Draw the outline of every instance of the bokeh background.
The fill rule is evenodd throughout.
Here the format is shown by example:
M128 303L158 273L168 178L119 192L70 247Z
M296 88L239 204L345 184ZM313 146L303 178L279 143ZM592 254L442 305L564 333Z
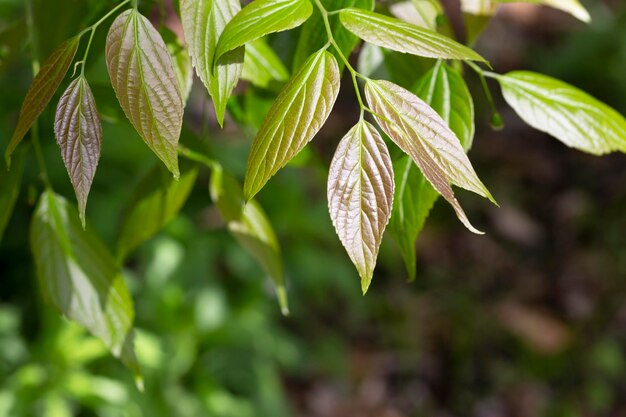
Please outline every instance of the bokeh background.
M361 295L358 277L334 233L326 208L325 185L328 165L337 142L358 117L352 91L345 87L332 118L303 156L275 177L259 197L277 232L287 269L291 316L281 317L269 282L256 264L226 232L207 192L208 172L203 170L182 213L158 235L140 247L123 268L135 301L138 356L147 381L144 394L137 391L130 373L93 338L43 303L34 274L28 240L29 220L41 186L31 149L25 140L26 172L16 209L0 246L0 416L355 417L441 417L626 416L626 156L617 154L599 158L571 150L550 137L529 129L504 105L496 85L491 85L507 126L496 132L489 127L490 114L477 80L470 72L467 78L477 106L477 134L470 157L482 179L502 205L499 209L468 193L459 194L471 220L488 234L477 237L463 228L448 205L438 202L417 243L418 270L416 283L408 284L400 254L390 239L384 241L373 283L366 297ZM556 76L587 91L626 114L626 3L588 0L593 22L587 26L561 12L519 3L505 7L488 27L476 46L498 72L524 68ZM112 248L119 231L121 212L140 176L154 165L156 160L124 119L109 85L102 59L106 24L97 32L87 74L104 120L103 154L87 208L90 225ZM29 45L22 0L0 0L0 147L6 147L31 76ZM241 178L253 130L229 121L225 130L217 130L202 86L197 82L187 107L185 141L200 141L232 172ZM91 0L35 0L41 59L63 40L111 8L116 2ZM73 200L73 193L52 133L53 105L39 119L46 160L55 190ZM249 95L241 88L232 110L266 105L272 93ZM158 19L158 7L147 0L140 3ZM290 49L284 37L274 38L284 52Z

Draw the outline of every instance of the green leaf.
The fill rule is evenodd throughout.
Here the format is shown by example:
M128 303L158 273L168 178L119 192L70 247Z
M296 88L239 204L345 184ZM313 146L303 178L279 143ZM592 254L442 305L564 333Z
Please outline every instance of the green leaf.
M182 126L183 110L183 103L172 61L164 41L150 22L135 9L124 11L115 19L108 33L106 43L106 61L112 85L123 110L139 134L150 148L173 174L175 178L179 178L177 147Z
M9 172L6 172L6 168L0 160L0 242L2 242L4 232L13 212L20 190L24 168L25 153L18 151L17 155L13 164Z
M365 41L378 46L405 53L432 58L471 60L487 62L482 57L469 48L443 35L400 20L377 13L353 8L342 9L339 14L341 22L347 29Z
M471 225L455 196L450 184L472 191L495 202L493 198L477 176L458 139L445 122L431 107L409 91L387 81L379 80L368 80L365 86L366 97L375 113L376 120L397 146L410 156L433 186L454 208L458 217L468 229L475 233L481 233Z
M378 253L384 231L391 215L394 190L393 168L387 147L376 128L367 122L362 120L351 129L341 141L338 146L330 166L327 192L331 219L339 237L361 277L362 290L365 294L371 282Z
M461 7L467 39L467 43L471 45L475 43L477 39L486 27L499 8L499 3L495 0L461 0Z
M415 249L415 241L422 229L427 218L439 195L408 156L403 156L394 163L394 170L396 181L396 190L392 215L389 226L390 234L398 244L408 272L410 281L414 281L416 268ZM437 112L460 140L463 149L467 152L471 146L474 133L474 108L472 99L468 89L460 73L451 67L440 61L417 82L414 92Z
M245 199L249 200L256 195L273 175L299 153L321 128L330 114L339 91L340 78L338 66L334 56L324 50L320 50L312 56L290 80L285 86L277 98L254 139L247 163L244 191Z
M43 111L53 96L66 74L69 67L75 56L79 43L80 37L76 36L62 43L51 55L45 62L35 77L29 89L22 105L16 129L5 152L6 163L10 168L10 160L12 154L25 135L30 129L33 123Z
M275 32L285 31L299 26L307 20L312 13L313 9L309 0L255 0L242 9L226 26L219 40L215 56L217 60L227 52L242 46L249 42Z
M182 0L180 9L183 27L193 65L199 77L207 88L213 100L219 125L223 125L224 116L228 99L238 82L242 71L244 56L244 48L236 48L217 61L215 68L213 68L218 41L228 23L240 10L240 0Z
M215 164L212 174L210 185L210 193L213 200L227 225L229 231L242 247L255 259L274 282L281 311L285 315L289 314L286 288L285 288L283 267L279 244L272 227L266 215L260 205L254 200L245 203L241 186L233 177L223 171L221 166Z
M433 31L437 31L437 20L439 16L443 14L442 6L438 2L437 0L405 0L394 3L389 6L390 12L396 17L402 20Z
M580 90L557 79L529 71L516 71L501 75L494 75L500 83L505 100L527 124L551 135L571 147L596 155L600 155L615 151L626 152L626 119L612 108Z
M93 94L84 76L80 75L67 88L60 100L57 109L54 128L56 138L61 151L62 157L77 197L81 222L85 227L85 213L88 196L100 157L102 136L102 128Z
M119 358L140 378L140 371L134 354L133 341L133 325L134 315L133 304L118 266L106 247L96 236L82 229L76 210L69 205L66 200L50 191L45 191L41 196L32 220L30 238L37 274L42 292L47 300L69 318L83 326L105 343L115 357Z
M328 41L328 36L325 30L323 30L324 24L322 16L318 9L307 21L302 27L299 35L293 60L293 66L294 70L299 69L309 56L323 47ZM333 36L344 56L349 57L358 42L358 38L343 27L337 15L331 15L328 17ZM327 11L331 12L348 7L353 7L370 10L374 9L374 0L321 0L322 4ZM336 50L332 47L330 50L338 61L341 70L344 64Z
M193 84L193 69L188 49L178 37L170 30L166 28L161 28L160 32L165 42L173 63L174 70L177 80L183 103L183 107L187 101Z
M184 205L192 189L198 174L198 168L194 165L185 164L181 164L181 175L179 180L175 180L163 170L161 166L157 166L141 179L135 189L125 211L117 249L118 259L122 260L126 258L128 254L159 231L176 216Z
M245 55L242 76L242 78L261 88L269 88L273 82L283 82L287 81L289 77L289 73L280 59L271 47L266 43L264 39L258 39L249 43L245 49Z

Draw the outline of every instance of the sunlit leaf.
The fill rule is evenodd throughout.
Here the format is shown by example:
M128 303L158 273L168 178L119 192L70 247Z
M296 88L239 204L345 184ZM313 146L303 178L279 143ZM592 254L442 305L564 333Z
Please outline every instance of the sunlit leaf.
M211 197L218 208L230 232L244 249L255 259L274 282L280 307L284 315L289 313L282 261L279 244L272 227L260 205L254 200L245 203L241 186L233 177L223 171L222 167L218 165L213 168L210 186Z
M387 135L406 153L413 159L424 175L438 192L453 206L459 218L468 229L476 233L481 233L471 225L455 196L450 184L453 184L493 200L490 194L477 176L458 139L445 122L433 109L412 93L390 82L381 80L368 80L365 87L367 99L376 114L376 119Z
M580 20L586 22L590 22L591 20L589 13L579 0L495 0L501 3L518 2L524 2L528 3L545 5L568 13Z
M328 36L324 29L324 23L321 13L316 9L312 16L305 22L300 31L297 42L293 60L293 67L295 71L304 63L311 54L317 51L325 45L328 41ZM344 56L349 57L358 42L358 38L343 27L337 15L329 15L329 21L333 37L341 50ZM374 0L321 0L322 4L327 11L331 12L348 7L354 7L371 11L374 7ZM330 51L336 57L340 69L344 67L344 63L335 49L331 47Z
M145 142L177 179L179 175L177 148L182 126L183 104L178 82L171 58L163 40L151 23L134 8L120 14L113 23L108 34L106 44L106 61L113 88L126 115Z
M341 22L347 29L365 41L378 46L409 54L433 58L485 61L482 57L469 48L443 35L400 20L377 13L355 8L348 8L342 10L339 14Z
M383 233L391 215L394 190L393 168L387 147L375 127L365 121L361 121L352 128L340 142L330 166L328 185L328 199L330 216L339 237L361 277L362 290L364 294L370 285Z
M175 72L181 94L183 105L187 102L193 83L193 69L189 52L187 48L173 32L166 28L161 28L160 31L172 59L174 71Z
M57 48L46 61L35 77L23 102L17 126L8 146L5 152L5 159L10 167L10 157L16 148L37 118L43 111L53 96L66 74L69 67L75 56L79 43L80 38L77 36L66 41Z
M401 156L394 164L396 190L392 215L389 226L390 234L398 244L411 281L415 278L416 265L415 252L415 242L431 210L439 196L437 192L427 180L409 156ZM474 108L472 98L462 77L457 71L442 62L438 62L433 69L428 72L419 80L414 89L418 96L433 108L443 119L460 140L463 149L467 151L471 146L474 133Z
M394 16L406 22L411 23L424 28L435 31L437 30L437 17L442 14L442 9L440 4L435 0L404 0L391 4L389 7L390 13Z
M207 88L213 100L219 125L223 123L227 102L241 75L244 56L244 48L236 48L217 61L214 66L215 54L219 38L227 24L241 9L239 0L182 0L180 5L183 28L188 45L193 65L199 77Z
M338 65L333 55L321 49L310 58L285 86L272 106L263 124L254 139L247 163L244 191L245 200L249 200L256 195L270 178L300 152L321 128L330 114L338 94L340 81Z
M283 82L287 81L289 77L289 73L280 59L271 47L266 43L264 39L258 39L251 42L246 46L242 78L261 88L268 88L274 82Z
M272 33L288 30L299 26L307 20L312 13L313 8L309 0L255 0L242 9L226 26L219 40L215 56L217 60L226 53L244 45L249 42Z
M1 242L6 228L13 212L20 190L24 168L24 161L25 157L23 152L18 151L11 168L9 172L0 159L0 242Z
M93 94L85 78L81 75L70 84L59 101L56 114L54 130L57 142L61 149L62 157L77 197L81 222L85 226L85 213L88 196L100 156L102 133L102 128Z
M569 146L592 154L599 155L615 151L626 152L626 119L612 108L580 90L557 79L529 71L515 71L496 77L502 88L503 95L508 103L527 124L551 135Z
M179 180L175 180L163 170L161 166L157 166L141 179L137 185L129 202L126 207L117 249L118 259L122 260L139 245L153 236L175 217L184 205L192 189L198 173L197 166L186 164L181 164L181 175Z
M467 43L470 45L474 44L480 35L487 26L491 19L496 13L500 5L496 0L461 0L461 9L463 16L467 39Z
M45 191L41 196L32 220L30 238L37 274L42 292L47 300L70 319L85 327L93 334L102 340L115 356L119 358L139 377L140 372L135 358L133 344L133 325L134 315L133 304L118 266L106 247L96 236L82 228L75 209L70 206L66 200L50 191Z

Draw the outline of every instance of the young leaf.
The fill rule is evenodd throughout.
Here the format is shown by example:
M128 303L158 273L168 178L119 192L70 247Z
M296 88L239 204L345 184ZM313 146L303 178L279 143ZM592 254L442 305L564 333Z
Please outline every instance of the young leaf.
M311 54L317 51L325 45L328 41L328 36L325 30L320 30L324 25L322 16L319 11L315 11L315 13L305 22L300 31L294 55L292 68L297 71ZM358 42L358 38L343 27L336 14L328 16L333 36L344 56L349 57ZM331 12L348 7L354 7L369 10L374 10L374 0L320 0L327 11ZM331 51L338 61L341 70L344 64L336 50L332 47Z
M584 22L590 22L591 20L589 13L585 8L580 2L579 0L495 0L502 3L515 2L521 1L526 3L541 4L557 9L561 10L572 15L578 19Z
M211 197L218 208L232 235L239 243L261 266L274 282L279 303L282 313L287 315L289 311L285 286L283 267L279 244L272 227L262 208L254 199L246 204L244 200L241 185L218 165L213 168L210 186Z
M571 147L596 155L600 155L615 151L626 152L626 119L612 108L580 90L559 80L537 73L526 71L516 71L496 76L501 86L504 97L507 102L527 124L551 135Z
M333 224L342 243L356 267L361 278L362 290L364 294L370 285L383 233L391 215L394 190L393 168L387 147L374 126L362 120L348 132L339 144L330 166L328 185L328 200L330 213Z
M423 227L426 220L439 195L408 156L403 156L394 163L394 170L396 182L396 190L392 215L389 226L390 234L398 244L408 272L410 281L414 280L416 267L415 250L415 241ZM471 146L474 133L474 108L471 96L461 75L451 67L439 61L435 66L418 81L414 90L417 94L421 98L438 113L460 140L463 149L467 152Z
M299 26L307 20L312 13L313 9L309 0L255 0L242 9L226 26L219 40L215 56L216 60L226 53L244 45L249 42L275 32L285 31Z
M6 168L0 159L0 242L2 242L4 232L13 212L20 190L24 168L25 153L18 151L10 171L6 172Z
M438 192L453 206L459 218L468 229L475 233L481 233L471 225L455 196L450 184L459 186L494 201L490 194L477 176L458 139L445 122L433 109L412 93L390 82L381 80L368 80L365 86L366 97L375 113L375 117L382 128L396 144L413 159L424 175Z
M269 88L273 81L283 82L287 81L289 77L289 73L280 59L271 47L266 43L264 39L258 39L249 43L245 49L245 55L242 74L242 78L261 88Z
M237 84L242 71L242 65L244 58L244 48L236 48L221 59L217 61L215 69L213 67L218 41L227 24L240 10L240 0L182 0L180 5L183 28L188 45L193 65L199 77L207 88L213 100L219 125L223 125L224 116L228 99Z
M181 94L183 105L184 106L188 99L193 83L193 69L189 52L185 46L177 36L170 30L166 28L161 28L161 34L172 59L174 71L176 76Z
M51 55L43 65L38 73L35 77L29 89L22 105L16 129L5 152L6 165L10 167L10 159L12 154L39 115L41 114L53 96L66 74L69 67L75 56L79 43L80 37L76 36L62 43Z
M310 58L285 86L277 98L254 139L247 163L244 191L245 200L249 200L256 195L270 178L300 152L321 128L330 114L339 91L340 75L335 57L325 50L320 50Z
M62 157L77 197L81 222L85 227L85 213L88 195L96 170L100 156L102 133L102 129L94 97L86 79L81 75L70 84L59 101L57 109L54 129L57 142L61 149Z
M467 42L470 45L474 44L479 36L487 26L493 16L497 11L500 5L496 0L461 0L461 10L463 14L464 25L466 30Z
M469 48L443 35L400 20L377 13L355 8L348 8L342 10L339 14L341 22L348 30L367 42L378 46L405 53L432 58L470 60L487 62L482 57Z
M32 220L30 238L37 274L42 292L47 300L70 319L85 327L93 334L102 340L115 356L119 358L139 377L140 371L133 352L133 325L134 315L133 304L118 266L103 243L94 235L82 229L78 216L66 200L50 191L45 191L41 196Z
M198 171L196 165L181 164L181 175L179 180L175 180L163 170L161 166L157 166L141 179L134 191L125 211L122 224L121 234L118 240L117 254L120 261L126 258L135 248L158 232L176 216L187 200L197 177Z
M135 9L124 11L115 19L107 35L106 48L106 61L113 88L126 115L145 142L173 174L175 178L179 177L177 146L182 126L183 103L172 61L164 41L150 22Z

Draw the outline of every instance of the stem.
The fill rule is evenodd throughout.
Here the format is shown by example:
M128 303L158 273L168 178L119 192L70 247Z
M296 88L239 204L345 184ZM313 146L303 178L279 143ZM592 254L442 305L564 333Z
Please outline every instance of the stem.
M329 42L332 45L350 73L358 102L360 107L360 118L362 119L366 107L362 98L358 84L357 77L360 77L366 80L368 78L360 74L353 68L346 57L341 50L333 36L328 17L331 14L333 14L338 11L329 13L324 7L320 1L321 0L314 0L315 4L321 13Z
M481 69L478 65L470 61L464 61L478 76L481 82L481 84L490 107L494 116L501 117L496 107L489 87L486 81L485 75L491 78L496 78L497 74Z
M85 65L90 49L95 33L95 27L91 29L91 31L90 35L85 52L82 61L78 62L81 64L81 76L84 76L84 73Z
M40 67L38 59L37 29L34 20L32 0L26 0L27 25L28 31L31 42L31 49L33 57L32 62L32 68L33 76L36 76ZM39 139L38 120L35 120L32 125L31 130L31 140L33 144L35 152L37 163L39 167L40 176L45 186L50 189L52 189Z
M183 145L179 144L177 149L179 154L180 155L189 159L200 163L206 166L210 169L214 169L216 164L215 161L200 153L192 150L188 148Z

